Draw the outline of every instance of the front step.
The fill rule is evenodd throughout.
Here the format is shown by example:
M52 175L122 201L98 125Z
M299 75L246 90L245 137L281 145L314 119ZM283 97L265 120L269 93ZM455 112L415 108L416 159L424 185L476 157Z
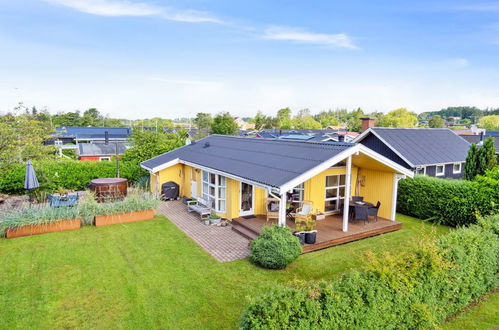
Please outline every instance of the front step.
M254 240L257 236L258 238L258 234L257 234L245 227L238 224L233 224L232 226L232 230L236 232L242 236L250 240Z

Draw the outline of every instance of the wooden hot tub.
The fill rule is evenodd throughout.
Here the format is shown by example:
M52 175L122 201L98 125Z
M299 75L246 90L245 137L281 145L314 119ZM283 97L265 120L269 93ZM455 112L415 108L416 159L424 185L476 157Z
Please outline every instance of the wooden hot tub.
M117 200L122 199L127 196L127 188L128 180L123 178L99 178L91 181L90 186L90 190L94 192L96 196L96 200L99 202L104 202Z

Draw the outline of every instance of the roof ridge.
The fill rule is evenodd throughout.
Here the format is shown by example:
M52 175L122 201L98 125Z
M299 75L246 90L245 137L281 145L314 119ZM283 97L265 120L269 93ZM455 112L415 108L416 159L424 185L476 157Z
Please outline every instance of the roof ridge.
M227 135L217 134L212 134L207 137L218 137L230 139L237 139L249 141L259 141L274 142L282 144L284 143L291 144L301 144L305 146L318 145L330 148L334 146L342 146L349 147L355 145L355 143L345 142L325 143L321 141L303 141L297 140L293 141L289 140L274 138L255 138L240 136Z

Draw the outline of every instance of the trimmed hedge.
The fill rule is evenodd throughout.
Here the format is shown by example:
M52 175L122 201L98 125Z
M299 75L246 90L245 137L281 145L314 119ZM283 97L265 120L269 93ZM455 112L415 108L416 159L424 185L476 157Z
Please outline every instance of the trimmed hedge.
M91 180L96 178L111 177L115 177L116 173L116 166L115 162L99 162L87 161L65 160L59 160L34 161L33 165L41 186L42 190L52 191L60 187L67 189L78 190L82 190L86 189ZM11 194L21 194L25 193L24 187L25 164L15 164L8 167L0 177L0 192ZM142 174L140 167L130 162L126 162L120 161L120 176L133 181L137 180Z
M261 235L251 242L251 260L262 267L270 269L282 269L298 258L302 251L300 242L298 238L292 235L289 228L276 226L264 227Z
M424 176L417 176L413 179L404 179L399 182L397 208L399 212L422 219L432 221L451 226L460 226L476 223L478 215L485 215L494 214L499 212L499 180L492 177L484 176L479 176L473 181L443 179Z
M483 294L499 285L499 237L490 230L474 225L470 227L458 229L438 239L425 238L416 244L411 251L397 255L386 254L380 255L369 254L363 271L347 273L335 281L303 284L293 288L279 287L274 288L269 292L252 300L241 318L240 327L244 329L289 329L293 328L344 329L406 329L435 328L450 315L458 311Z

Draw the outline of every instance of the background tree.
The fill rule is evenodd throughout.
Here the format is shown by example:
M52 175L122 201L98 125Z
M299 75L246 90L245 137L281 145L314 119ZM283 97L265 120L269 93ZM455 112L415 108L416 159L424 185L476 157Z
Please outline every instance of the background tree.
M203 113L201 112L196 114L196 118L194 119L194 123L197 127L199 129L210 129L213 121L211 114L207 113Z
M357 109L348 114L347 119L348 117L347 124L347 129L350 131L355 132L359 132L361 129L361 122L360 118L364 116L364 112L361 108L357 108Z
M295 117L292 122L293 122L293 127L297 129L320 129L322 125L318 122L312 117L309 109L301 109Z
M314 119L321 124L322 128L326 128L329 126L338 126L340 122L339 121L334 111L330 110L326 111L323 111L314 116Z
M494 141L493 137L489 137L484 140L482 147L478 148L476 144L472 144L468 152L468 155L466 159L464 176L466 180L472 180L478 175L484 175L487 170L494 168L497 164L497 160L495 154L495 150Z
M499 115L489 115L491 116L487 116L480 118L479 123L480 127L491 131L499 130Z
M227 112L223 112L216 115L211 126L211 134L234 135L238 132L238 126L233 117Z
M292 127L291 111L289 107L278 110L277 115L277 127L281 129L291 129Z
M402 108L391 111L381 118L377 124L377 126L382 127L414 127L418 124L417 115L411 112L404 108Z
M28 115L24 114L17 116L10 114L0 118L0 169L10 164L18 162L23 162L29 160L34 160L52 158L55 150L53 146L44 146L44 141L50 137L51 130L49 122L36 120L36 115Z
M440 116L439 115L435 115L429 120L429 124L428 122L430 128L443 128L445 123L444 119Z

